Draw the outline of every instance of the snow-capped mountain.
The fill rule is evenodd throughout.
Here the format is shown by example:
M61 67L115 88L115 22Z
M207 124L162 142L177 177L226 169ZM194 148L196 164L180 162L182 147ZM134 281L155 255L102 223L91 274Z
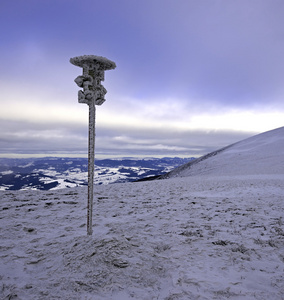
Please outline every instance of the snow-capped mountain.
M88 180L88 162L87 158L55 158L21 159L7 159L9 158L0 159L0 190L10 190L33 189L47 190L86 185ZM166 158L136 159L103 159L95 161L95 184L104 184L133 181L143 178L147 178L163 174L193 159L193 158Z
M230 175L284 174L284 127L259 134L223 148L201 157L176 168L161 178L165 178L191 176L200 176L205 175L209 176Z
M171 174L176 176L168 179L143 182L97 185L95 190L92 237L86 235L86 220L87 186L49 191L30 190L22 191L0 191L0 218L1 222L0 239L0 276L1 280L0 299L54 299L127 300L170 299L181 300L238 299L251 300L258 299L281 300L284 294L284 213L283 127L240 142L204 157L194 164L185 165Z

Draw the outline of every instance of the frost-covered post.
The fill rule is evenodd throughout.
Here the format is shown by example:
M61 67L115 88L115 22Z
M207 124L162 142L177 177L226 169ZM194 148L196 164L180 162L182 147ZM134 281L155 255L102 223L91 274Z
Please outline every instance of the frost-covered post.
M78 102L88 104L89 108L89 130L88 153L88 190L87 225L87 234L92 236L92 221L94 185L94 179L95 135L95 116L96 110L95 105L102 105L105 101L104 97L107 92L105 88L101 85L101 81L104 81L104 71L113 69L117 66L115 63L103 57L91 55L85 55L72 58L69 60L72 64L83 68L83 74L75 79L76 84L83 89L78 91Z

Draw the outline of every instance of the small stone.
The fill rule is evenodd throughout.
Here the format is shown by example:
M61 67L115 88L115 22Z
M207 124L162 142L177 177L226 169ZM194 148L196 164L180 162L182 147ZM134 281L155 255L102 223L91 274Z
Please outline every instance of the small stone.
M125 260L118 258L120 259L114 259L112 262L115 267L124 268L128 267L129 263Z

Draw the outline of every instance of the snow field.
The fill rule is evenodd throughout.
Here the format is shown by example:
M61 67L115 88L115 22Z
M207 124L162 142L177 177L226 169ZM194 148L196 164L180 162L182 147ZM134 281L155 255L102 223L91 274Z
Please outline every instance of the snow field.
M87 188L76 188L51 191L36 191L0 192L1 202L0 213L1 229L0 236L1 240L0 253L1 268L0 272L1 284L0 291L1 299L145 299L284 299L284 219L283 183L284 175L263 175L199 177L188 177L146 182L113 184L106 186L95 186L94 225L93 237L86 236L86 214Z

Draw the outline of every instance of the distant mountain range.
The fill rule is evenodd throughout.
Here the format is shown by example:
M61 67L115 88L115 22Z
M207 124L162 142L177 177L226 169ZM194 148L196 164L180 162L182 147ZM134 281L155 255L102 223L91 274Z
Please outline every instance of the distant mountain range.
M34 158L22 159L0 158L0 190L25 190L29 189L40 190L46 190L87 185L88 175L88 162L87 158L68 158L49 157L45 158ZM193 158L164 157L166 158L136 159L104 159L95 161L95 184L104 184L135 181L164 174L183 164L195 159Z

